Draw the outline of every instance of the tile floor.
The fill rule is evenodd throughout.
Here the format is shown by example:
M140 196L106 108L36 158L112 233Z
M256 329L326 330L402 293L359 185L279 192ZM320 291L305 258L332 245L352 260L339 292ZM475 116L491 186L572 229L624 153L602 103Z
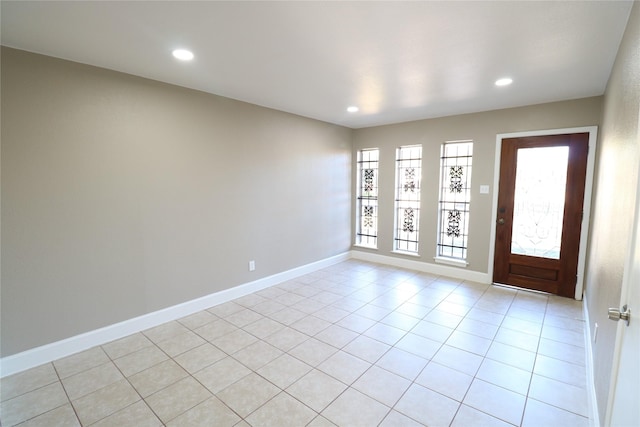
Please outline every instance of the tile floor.
M469 282L350 260L195 314L3 379L1 383L1 420L2 426L316 426L583 426L588 426L583 312L581 303L568 299Z

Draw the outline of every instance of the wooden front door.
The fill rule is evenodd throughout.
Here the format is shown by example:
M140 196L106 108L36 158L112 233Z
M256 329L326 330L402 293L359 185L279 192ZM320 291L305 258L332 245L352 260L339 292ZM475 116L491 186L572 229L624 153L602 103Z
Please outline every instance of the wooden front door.
M577 275L578 258L582 220L589 136L587 133L502 139L499 185L493 282L542 291L568 297L574 297Z

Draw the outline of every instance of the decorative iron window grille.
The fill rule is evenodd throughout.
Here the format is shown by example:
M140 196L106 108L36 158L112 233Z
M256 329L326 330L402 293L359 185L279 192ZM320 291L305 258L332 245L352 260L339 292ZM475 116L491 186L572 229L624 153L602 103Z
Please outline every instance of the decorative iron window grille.
M356 245L377 248L378 188L378 173L379 153L379 149L364 149L357 152L357 171L356 224Z
M418 253L419 229L421 165L422 161L422 145L404 146L397 149L396 164L395 228L394 239L394 251Z
M437 256L466 260L467 254L469 215L471 184L473 141L457 141L442 143L440 169L441 173L440 186Z

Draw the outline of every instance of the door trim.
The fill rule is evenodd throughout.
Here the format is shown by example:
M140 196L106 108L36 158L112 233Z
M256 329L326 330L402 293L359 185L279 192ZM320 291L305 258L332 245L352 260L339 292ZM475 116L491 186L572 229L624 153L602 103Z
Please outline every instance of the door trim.
M493 191L491 218L488 267L488 274L491 281L493 273L495 250L497 209L501 154L502 140L508 138L515 138L535 136L544 136L561 134L584 133L589 133L587 166L583 210L583 225L581 229L578 264L577 279L574 298L582 301L584 285L584 276L590 220L591 203L595 165L595 158L598 126L581 127L556 129L497 134L496 139Z

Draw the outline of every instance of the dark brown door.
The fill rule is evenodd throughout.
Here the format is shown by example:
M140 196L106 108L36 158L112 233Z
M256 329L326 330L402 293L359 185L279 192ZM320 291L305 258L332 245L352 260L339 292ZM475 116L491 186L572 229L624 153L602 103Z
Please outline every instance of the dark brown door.
M502 139L494 265L494 282L542 291L568 297L574 297L576 281L587 161L589 133Z

